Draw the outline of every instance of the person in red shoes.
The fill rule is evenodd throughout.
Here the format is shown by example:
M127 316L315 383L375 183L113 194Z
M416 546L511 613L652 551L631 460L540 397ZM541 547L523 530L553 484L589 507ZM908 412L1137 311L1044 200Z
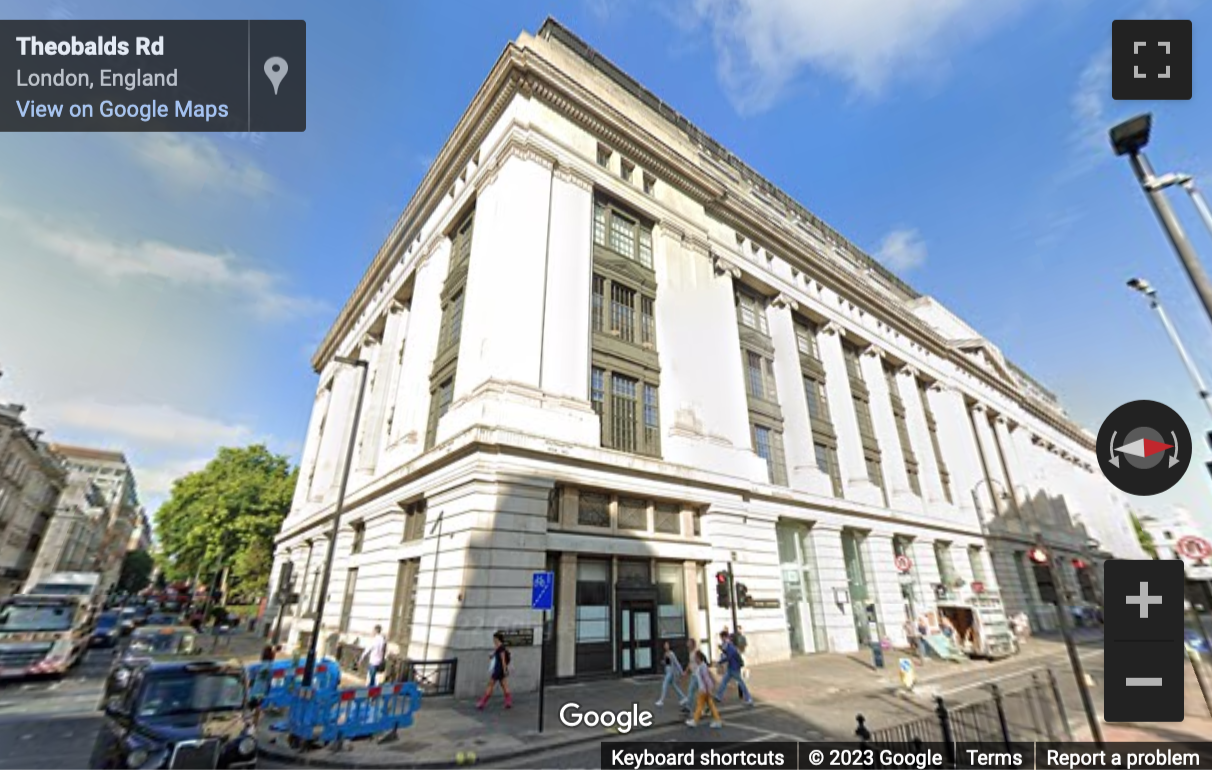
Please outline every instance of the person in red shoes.
M512 697L507 684L511 659L510 653L505 645L503 635L496 632L493 636L494 649L489 661L489 680L485 693L477 703L477 708L483 710L487 704L496 686L499 685L504 695L504 704L506 709L512 708Z

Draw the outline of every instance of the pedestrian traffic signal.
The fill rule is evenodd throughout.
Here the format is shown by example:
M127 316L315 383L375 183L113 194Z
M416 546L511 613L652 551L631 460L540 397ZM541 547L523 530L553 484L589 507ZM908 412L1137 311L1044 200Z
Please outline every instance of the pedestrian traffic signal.
M1036 564L1047 564L1049 560L1047 551L1041 547L1037 546L1030 549L1027 553L1029 560Z
M750 607L753 601L745 584L741 583L736 583L736 595L738 608Z
M717 605L722 608L731 608L731 586L729 580L729 574L725 571L718 571L716 575Z

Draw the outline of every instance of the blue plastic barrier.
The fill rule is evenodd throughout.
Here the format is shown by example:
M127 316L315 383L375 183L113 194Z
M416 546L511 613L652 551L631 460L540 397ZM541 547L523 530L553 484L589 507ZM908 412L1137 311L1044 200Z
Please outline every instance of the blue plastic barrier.
M372 687L334 691L300 688L291 699L285 727L292 741L304 742L321 741L326 743L374 735L412 726L414 713L421 707L422 693L413 681Z
M289 707L293 693L301 688L305 668L294 660L274 661L270 666L268 680L261 678L266 663L253 663L247 667L249 679L252 684L251 694L262 698L263 708L275 709ZM314 688L321 691L335 691L339 688L341 675L337 661L330 657L317 661L313 679Z

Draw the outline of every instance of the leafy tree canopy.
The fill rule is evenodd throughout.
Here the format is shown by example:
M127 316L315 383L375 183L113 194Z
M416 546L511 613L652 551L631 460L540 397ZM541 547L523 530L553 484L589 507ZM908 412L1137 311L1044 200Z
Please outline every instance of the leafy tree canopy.
M1137 515L1133 512L1131 515L1131 519L1136 536L1143 550L1153 559L1157 559L1158 557L1156 546L1151 535L1143 525Z
M272 565L273 540L290 508L297 475L285 456L272 454L265 445L258 444L242 448L222 448L204 469L174 480L170 497L155 514L157 537L166 558L164 566L170 580L190 579L197 574L208 583L215 572L225 567L231 569L230 593L240 592L255 593L264 590Z
M154 567L154 558L145 550L133 550L127 552L124 556L118 581L118 590L131 594L141 591L151 583L151 577Z

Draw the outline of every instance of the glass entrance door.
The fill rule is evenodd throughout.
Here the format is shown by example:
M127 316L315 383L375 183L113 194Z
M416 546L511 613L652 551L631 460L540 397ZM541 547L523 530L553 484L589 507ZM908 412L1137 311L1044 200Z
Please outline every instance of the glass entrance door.
M650 602L621 602L618 621L620 644L620 654L619 669L624 675L649 674L656 670L656 657L654 648L655 636L655 606Z

